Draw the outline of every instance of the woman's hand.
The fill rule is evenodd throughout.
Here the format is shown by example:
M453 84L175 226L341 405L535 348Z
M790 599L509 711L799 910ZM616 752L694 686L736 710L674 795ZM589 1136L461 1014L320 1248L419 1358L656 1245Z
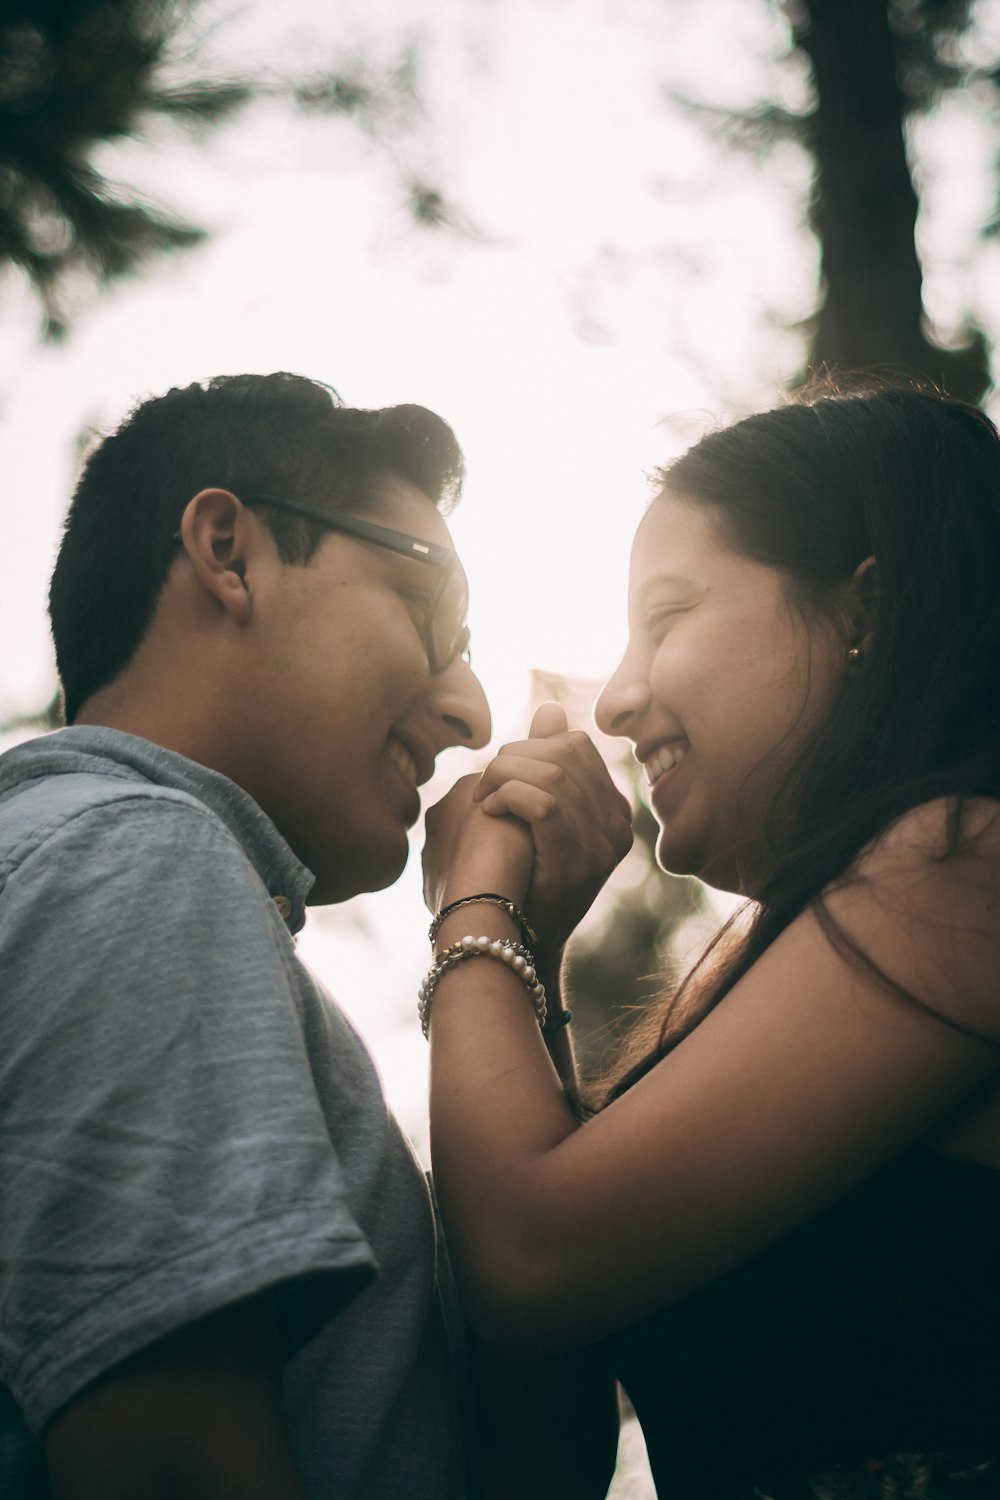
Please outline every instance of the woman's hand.
M475 798L491 818L514 816L530 827L534 848L534 861L523 909L539 936L539 948L551 949L562 946L633 843L631 806L611 780L608 769L587 733L569 730L564 709L556 703L545 703L535 712L528 740L504 746L483 773Z
M631 808L615 787L603 761L587 734L569 731L564 711L557 703L542 704L533 718L529 739L504 746L479 778L466 777L428 814L428 841L425 850L425 897L453 899L476 890L495 890L520 904L539 935L539 947L551 951L562 946L632 843Z

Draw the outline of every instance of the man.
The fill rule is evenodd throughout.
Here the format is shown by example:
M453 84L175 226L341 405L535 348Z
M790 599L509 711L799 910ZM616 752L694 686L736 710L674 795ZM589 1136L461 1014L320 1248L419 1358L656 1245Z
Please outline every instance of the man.
M449 427L422 407L351 411L314 381L284 375L224 377L143 403L88 459L72 502L49 599L69 728L0 756L0 1493L8 1500L53 1494L59 1500L454 1498L466 1494L456 1396L435 1290L434 1228L422 1174L391 1117L363 1044L294 955L306 903L330 903L389 885L402 870L423 784L446 745L484 746L491 730L486 700L466 660L466 585L439 509L459 493L462 459Z

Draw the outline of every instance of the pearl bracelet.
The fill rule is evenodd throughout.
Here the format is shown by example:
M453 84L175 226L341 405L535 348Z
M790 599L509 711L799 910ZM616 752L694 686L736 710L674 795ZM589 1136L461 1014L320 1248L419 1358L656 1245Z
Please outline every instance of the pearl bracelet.
M545 1027L546 1015L545 987L538 981L531 953L525 946L507 939L492 939L485 935L478 937L468 934L436 957L419 989L418 1013L424 1038L428 1038L431 1001L438 982L444 973L465 959L481 957L493 957L505 963L527 988L540 1029Z

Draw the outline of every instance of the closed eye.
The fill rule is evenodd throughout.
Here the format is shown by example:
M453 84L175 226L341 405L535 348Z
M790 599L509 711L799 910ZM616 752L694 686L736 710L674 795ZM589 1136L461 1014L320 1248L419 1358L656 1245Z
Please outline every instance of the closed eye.
M693 606L663 606L650 611L647 615L646 627L650 635L654 637L661 637L674 619L682 615L688 613Z
M433 589L422 589L411 587L401 587L397 585L395 592L406 602L425 607L429 604L433 595Z
M425 619L433 596L433 591L410 587L397 587L395 591L407 609L419 623Z

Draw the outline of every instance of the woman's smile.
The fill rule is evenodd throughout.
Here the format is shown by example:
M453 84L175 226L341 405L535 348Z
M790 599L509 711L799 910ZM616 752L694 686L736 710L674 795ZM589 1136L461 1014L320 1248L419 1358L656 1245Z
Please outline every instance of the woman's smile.
M685 757L690 747L685 738L661 744L646 758L641 763L648 786L653 787L661 776L673 770Z

